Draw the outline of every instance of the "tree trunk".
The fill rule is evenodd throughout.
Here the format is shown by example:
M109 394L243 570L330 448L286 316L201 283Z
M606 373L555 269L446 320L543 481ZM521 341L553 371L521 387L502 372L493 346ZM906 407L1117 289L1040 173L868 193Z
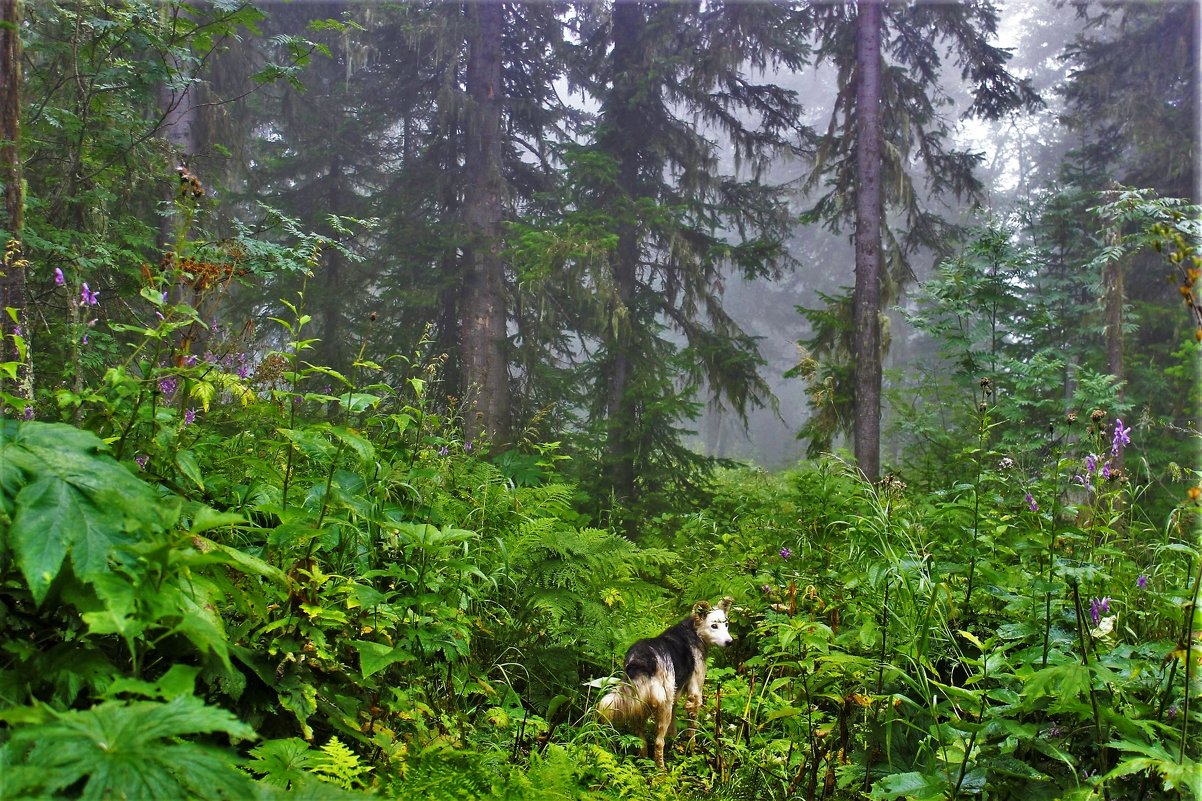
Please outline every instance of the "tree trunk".
M880 311L881 295L881 231L882 215L881 162L882 137L880 109L881 99L881 49L883 21L881 0L862 0L857 5L856 40L857 87L856 106L856 155L857 165L855 246L855 279L853 300L855 413L854 418L854 454L860 469L873 482L879 478L882 368Z
M466 149L464 167L469 182L465 198L464 219L466 227L464 299L461 322L465 395L464 408L465 437L471 440L483 434L499 445L509 439L508 371L506 358L507 316L504 292L504 267L500 254L504 180L501 169L501 67L504 6L500 3L480 0L464 5L472 25L466 76L469 110L465 124Z
M636 406L630 395L631 354L633 347L630 338L631 326L627 323L628 312L634 299L640 258L639 233L635 222L626 215L617 224L618 241L610 262L615 297L609 310L609 337L606 397L606 462L607 482L615 498L627 502L634 496L634 453L637 443ZM618 203L634 201L638 194L638 118L638 99L646 74L638 59L638 43L644 22L642 9L634 2L616 0L612 12L613 35L611 105L611 130L602 139L602 147L618 160L618 188L624 196Z
M342 253L333 247L324 252L323 266L318 280L321 294L315 305L319 315L321 340L317 349L317 354L322 364L347 375L353 348L348 347L345 316L348 301L344 284L345 260ZM341 213L344 204L343 159L341 153L335 151L327 171L326 209L332 213Z
M1116 387L1116 397L1121 401L1124 393L1125 373L1123 343L1123 310L1125 293L1121 259L1116 258L1108 260L1102 275L1103 287L1104 325L1108 373L1113 376ZM1109 244L1117 244L1122 234L1117 227L1108 234ZM1121 468L1123 452L1121 448L1114 458L1114 467Z
M0 178L4 190L3 260L0 264L0 363L14 361L19 362L13 394L33 403L32 331L28 321L26 286L26 263L22 249L24 197L23 180L19 149L20 135L21 48L20 31L22 12L20 0L0 0L0 144ZM25 341L25 353L22 359L13 334ZM0 372L0 390L9 390L4 374Z
M166 65L174 81L160 83L158 87L158 100L163 119L161 125L162 136L175 152L178 167L188 168L192 157L197 151L195 128L196 110L183 72L184 68L179 58L173 51L166 55ZM187 232L178 231L179 221L177 215L165 215L160 218L160 249L165 251L177 248L180 235ZM177 195L177 185L173 182L165 199L170 208Z

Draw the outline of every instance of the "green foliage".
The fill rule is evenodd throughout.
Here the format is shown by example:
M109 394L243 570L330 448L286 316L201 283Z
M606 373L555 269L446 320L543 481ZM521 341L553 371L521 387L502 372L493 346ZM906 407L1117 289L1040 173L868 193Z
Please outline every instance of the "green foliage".
M191 695L181 695L166 703L150 701L106 702L82 711L59 712L43 708L5 714L8 724L20 723L3 747L5 797L22 797L42 794L58 796L65 791L84 799L121 798L150 798L245 799L255 794L250 777L238 770L232 753L201 742L179 741L220 732L235 740L255 738L254 730L226 711L207 706Z
M5 537L0 542L0 559L11 552L37 604L42 602L69 555L74 575L90 584L110 572L109 558L116 549L133 544L143 537L159 533L175 522L179 507L161 503L153 488L137 479L127 469L103 453L108 449L95 435L64 424L23 423L8 418L0 421L0 509Z
M465 441L445 338L411 310L442 311L462 240L423 221L380 230L310 196L331 174L368 214L385 194L415 221L454 204L459 153L440 150L443 127L467 120L449 87L458 68L459 11L438 6L389 9L392 34L416 77L396 90L438 108L405 123L403 157L417 197L396 202L382 171L343 170L342 156L397 131L396 118L373 118L325 137L311 161L286 151L297 142L261 127L273 191L301 187L282 212L254 205L251 222L213 222L198 193L174 189L168 231L150 224L149 187L166 168L169 148L151 141L157 89L199 88L198 70L235 34L260 30L261 12L227 2L193 8L85 3L31 8L29 88L43 98L29 122L31 277L46 326L36 402L0 424L0 795L19 797L357 798L634 799L730 798L1199 797L1199 475L1153 455L1176 418L1158 411L1132 418L1090 352L1056 353L1066 326L1085 322L1083 277L1066 270L1044 285L1049 250L998 227L983 230L927 284L913 320L939 343L947 379L924 381L926 406L904 420L913 441L905 473L868 486L833 458L777 474L715 466L680 445L703 379L740 409L758 401L753 344L721 312L718 264L761 275L777 253L782 210L762 187L707 177L712 145L668 124L682 171L649 139L636 150L603 124L588 147L565 151L572 181L544 197L527 188L509 247L521 278L521 361L534 421L518 443L489 459L489 443ZM591 714L593 678L615 673L628 644L682 618L696 600L735 595L733 647L713 654L696 738L679 738L663 775ZM736 72L721 62L691 65L699 43L742 39L754 64L801 64L792 7L719 3L704 21L690 7L647 8L642 43L688 56L625 66L627 99L645 102L682 92L748 156L761 148L706 88ZM1124 190L1098 210L1107 224L1129 226L1098 255L1097 267L1147 246L1164 253L1195 315L1196 223L1186 205ZM278 77L296 89L296 68L321 52L322 106L348 100L362 33L349 18L313 26L321 47L284 33L269 40L255 82ZM348 329L331 303L364 238L402 255L363 265L364 304L418 286L430 297L402 299L387 326ZM848 328L837 303L815 314L814 376L827 446L848 398L835 360ZM615 452L601 393L614 358L631 342L639 347L625 401L639 423ZM1193 375L1195 316L1181 327L1159 387L1167 395ZM637 292L624 297L611 283L614 252L633 243L646 245ZM563 44L541 30L559 11L532 4L509 18L541 53ZM230 333L227 289L245 279L263 324ZM598 471L630 456L637 499L601 494ZM767 139L796 123L791 94L766 87L752 92L776 111ZM544 345L565 353L579 336L599 346L591 359L565 369L548 367ZM913 7L894 22L924 25L960 12ZM638 152L643 175L623 184L620 157ZM509 125L527 134L547 128L517 107ZM397 277L433 265L447 268L437 282ZM262 286L280 282L288 300L267 304ZM718 231L742 223L748 235L729 242ZM5 328L23 360L29 341Z

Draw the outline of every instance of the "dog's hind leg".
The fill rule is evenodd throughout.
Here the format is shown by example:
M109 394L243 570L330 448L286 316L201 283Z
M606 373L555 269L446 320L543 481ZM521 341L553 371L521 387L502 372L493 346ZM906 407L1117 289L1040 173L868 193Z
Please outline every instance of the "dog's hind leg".
M669 699L668 702L657 705L655 709L655 745L654 756L657 767L662 771L666 770L664 755L666 737L674 721L674 706Z

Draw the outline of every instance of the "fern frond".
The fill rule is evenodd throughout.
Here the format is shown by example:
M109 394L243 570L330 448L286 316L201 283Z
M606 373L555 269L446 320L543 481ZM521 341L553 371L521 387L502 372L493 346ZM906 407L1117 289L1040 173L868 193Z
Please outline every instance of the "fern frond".
M332 737L329 742L320 749L320 753L312 760L312 771L327 781L348 790L364 784L363 775L371 772L371 767L361 764L358 756L345 745L339 741L337 737Z

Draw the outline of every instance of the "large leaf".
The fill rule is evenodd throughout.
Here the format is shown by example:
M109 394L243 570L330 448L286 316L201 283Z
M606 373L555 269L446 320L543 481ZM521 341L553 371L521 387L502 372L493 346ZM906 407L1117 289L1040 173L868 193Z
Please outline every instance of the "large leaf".
M4 506L12 508L12 523L0 551L10 547L37 603L41 603L68 556L77 575L87 582L105 572L116 549L137 539L140 534L160 531L174 522L175 505L161 503L156 491L104 453L107 446L96 436L67 425L0 420L0 493L5 494Z
M254 731L225 710L209 707L192 695L182 695L168 702L106 702L87 710L62 712L45 709L39 722L24 721L13 727L7 755L12 763L6 782L6 791L15 797L37 794L52 795L83 780L82 799L145 798L242 799L254 795L254 783L237 768L238 758L224 750L177 740L197 735L223 733L234 739L254 739Z

